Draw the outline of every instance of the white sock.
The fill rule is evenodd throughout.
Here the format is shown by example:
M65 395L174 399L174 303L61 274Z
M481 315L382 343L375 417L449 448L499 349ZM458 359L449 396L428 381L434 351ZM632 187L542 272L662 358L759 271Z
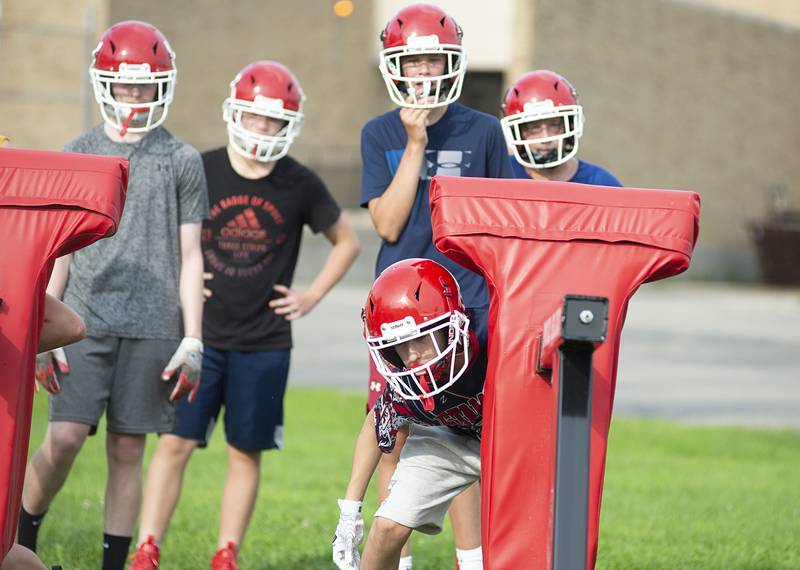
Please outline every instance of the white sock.
M413 570L412 556L408 556L404 557L401 557L399 561L398 570Z
M480 546L473 549L464 550L456 549L456 555L459 567L460 570L483 570L482 555L482 548Z

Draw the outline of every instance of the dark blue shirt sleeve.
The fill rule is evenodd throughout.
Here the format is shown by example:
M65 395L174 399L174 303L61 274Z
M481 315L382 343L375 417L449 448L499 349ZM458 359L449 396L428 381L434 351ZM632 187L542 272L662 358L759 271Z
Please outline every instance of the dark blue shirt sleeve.
M383 146L379 141L372 123L367 123L362 130L361 137L362 174L361 187L361 206L366 208L369 201L382 195L393 179L393 175L388 166Z
M603 168L601 176L598 177L599 180L598 184L609 187L622 187L621 182L613 175L609 172Z

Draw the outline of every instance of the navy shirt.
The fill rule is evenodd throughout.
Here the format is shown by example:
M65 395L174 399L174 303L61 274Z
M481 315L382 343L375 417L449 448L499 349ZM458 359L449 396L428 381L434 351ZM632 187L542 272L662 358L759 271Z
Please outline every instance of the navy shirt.
M577 172L568 182L612 187L621 187L622 185L617 178L604 168L594 164L579 159L579 164ZM524 179L531 179L524 167L511 155L509 158L513 172L515 178Z
M395 448L397 432L402 426L410 423L445 426L475 438L480 438L482 427L482 408L484 396L484 387L488 361L487 348L488 331L487 308L467 310L470 326L472 350L467 370L447 389L433 396L434 404L433 410L426 412L420 400L404 400L386 384L374 407L375 417L375 433L378 446L382 452L389 453Z
M450 105L442 119L427 129L428 140L415 199L408 221L396 243L382 242L376 263L376 276L384 269L397 261L410 258L429 258L445 266L454 276L459 284L465 305L470 308L488 305L488 293L483 278L459 265L442 254L433 246L429 194L430 179L435 175L499 178L513 178L502 131L497 118L455 103ZM361 205L366 208L369 201L382 195L394 178L407 142L407 134L399 115L400 110L396 109L370 120L363 128L361 136L362 172Z

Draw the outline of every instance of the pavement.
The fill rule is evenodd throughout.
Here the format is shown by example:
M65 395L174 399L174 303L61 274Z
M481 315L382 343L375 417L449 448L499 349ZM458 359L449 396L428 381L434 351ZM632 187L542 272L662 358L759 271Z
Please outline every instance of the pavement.
M750 285L696 282L681 278L642 286L632 298L622 336L614 409L614 415L667 419L686 423L800 429L800 289L779 289ZM361 336L360 310L369 289L378 243L362 213L354 216L363 249L358 262L346 277L312 313L294 323L294 343L290 380L293 386L321 386L366 391L367 352ZM329 251L322 237L308 235L304 239L295 287L309 282Z

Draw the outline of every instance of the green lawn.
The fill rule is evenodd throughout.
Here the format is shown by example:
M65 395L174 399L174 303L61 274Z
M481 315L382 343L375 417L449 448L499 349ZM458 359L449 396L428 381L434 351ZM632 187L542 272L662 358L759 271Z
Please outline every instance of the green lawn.
M659 422L623 420L614 423L609 446L598 569L800 569L800 433L737 429L693 428ZM240 559L243 569L297 569L330 568L330 544L338 514L336 499L343 492L349 472L352 445L363 416L363 394L328 390L292 389L287 398L286 450L265 455L261 495ZM63 491L52 506L40 533L40 554L47 564L61 563L65 570L92 570L99 568L105 470L103 437L93 437L84 448ZM218 505L225 468L224 441L219 430L208 450L197 452L189 467L182 499L162 550L162 564L165 569L206 569L216 543ZM454 567L449 529L439 537L415 536L415 560L417 569L445 569ZM46 397L36 397L31 448L38 447L46 424ZM374 493L365 502L367 521L374 510Z

